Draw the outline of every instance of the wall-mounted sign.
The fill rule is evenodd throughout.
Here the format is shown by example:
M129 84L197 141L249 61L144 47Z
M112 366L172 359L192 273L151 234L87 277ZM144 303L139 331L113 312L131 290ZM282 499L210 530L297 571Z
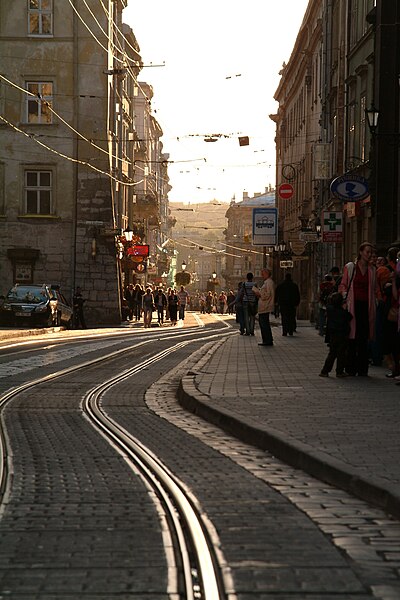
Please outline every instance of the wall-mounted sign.
M279 185L278 190L278 194L280 198L284 200L286 199L290 199L292 198L294 194L294 190L293 186L289 183L283 183Z
M129 256L135 256L148 257L149 255L149 245L141 245L137 244L127 248L126 253Z
M252 212L252 219L253 223L252 232L252 245L269 246L273 246L277 244L278 221L276 208L254 208Z
M352 175L344 175L335 179L331 182L330 189L334 197L344 202L354 202L366 199L369 195L368 181L363 177Z
M322 242L343 242L343 212L328 211L324 211L322 215Z
M287 268L293 268L293 261L291 260L284 260L280 261L280 268L286 269Z

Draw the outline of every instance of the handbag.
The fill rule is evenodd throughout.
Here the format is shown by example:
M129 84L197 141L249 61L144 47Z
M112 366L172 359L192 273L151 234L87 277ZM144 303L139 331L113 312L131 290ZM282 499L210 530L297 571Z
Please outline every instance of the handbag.
M389 309L387 317L387 320L391 322L397 322L398 320L398 307L393 307L393 306L389 308Z

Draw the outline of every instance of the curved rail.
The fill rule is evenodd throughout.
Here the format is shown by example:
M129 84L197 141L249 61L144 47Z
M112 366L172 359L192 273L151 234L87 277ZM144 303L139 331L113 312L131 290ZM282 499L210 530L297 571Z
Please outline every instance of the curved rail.
M162 462L147 448L120 425L113 420L100 408L101 397L114 386L188 344L187 340L163 351L101 384L89 392L83 400L83 408L92 423L102 432L106 439L111 440L124 457L128 457L155 490L168 512L169 520L173 525L175 536L179 543L179 552L183 568L185 584L185 597L189 600L200 598L207 600L219 600L225 596L221 586L221 579L217 572L216 559L212 548L212 544L199 514L183 490L183 486Z
M160 352L97 386L84 398L84 409L86 414L107 439L136 465L136 467L152 485L168 510L169 520L173 524L175 536L179 541L179 552L185 580L185 593L188 600L202 599L207 600L220 600L226 596L223 590L222 579L218 573L218 562L212 551L212 543L200 515L184 492L180 483L152 453L118 424L105 414L99 405L101 396L110 388L187 345L194 340L185 340ZM20 393L35 386L116 357L122 353L126 353L128 349L124 348L100 357L55 372L13 388L0 397L0 410L14 397ZM6 444L1 426L0 435L0 495L4 496L8 483L8 478ZM148 339L135 344L135 349L156 340ZM199 338L208 340L221 334L203 334Z

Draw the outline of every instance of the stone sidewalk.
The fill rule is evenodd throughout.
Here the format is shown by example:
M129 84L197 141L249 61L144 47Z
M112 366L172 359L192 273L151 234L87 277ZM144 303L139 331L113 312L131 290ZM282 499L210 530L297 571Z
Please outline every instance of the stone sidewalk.
M313 326L306 322L299 322L297 330L293 337L282 337L279 322L273 322L274 347L259 346L260 332L257 325L255 338L235 334L209 348L206 355L191 373L182 379L178 397L182 405L246 442L269 451L282 460L322 480L337 486L385 510L400 518L400 387L384 376L388 370L383 367L371 367L368 378L350 377L338 380L333 372L328 379L318 376L327 354L327 347Z

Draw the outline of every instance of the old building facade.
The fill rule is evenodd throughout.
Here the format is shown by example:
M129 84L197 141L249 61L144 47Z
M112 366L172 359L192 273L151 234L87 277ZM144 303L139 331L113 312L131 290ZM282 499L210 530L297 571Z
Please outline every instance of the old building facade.
M399 87L398 83L399 53L388 51L399 47L399 2L388 3L380 0L310 0L289 63L283 67L281 80L275 96L279 106L277 114L272 116L277 125L277 182L291 182L295 191L291 200L278 199L280 227L284 241L293 241L294 276L302 289L303 312L313 319L319 283L333 265L341 266L356 256L361 241L370 240L383 252L398 236L399 175ZM369 183L369 195L356 201L334 195L332 184L339 177L360 179ZM373 134L368 125L369 107L379 104L379 125ZM325 229L337 227L337 234L328 237ZM298 239L307 241L303 249Z
M123 231L141 217L136 214L139 185L167 203L168 177L160 139L162 131L151 113L151 94L136 81L141 68L140 48L131 29L122 23L122 13L128 0L108 1L100 4L91 0L79 5L71 0L63 2L18 0L11 5L2 3L0 7L1 105L0 135L2 150L0 158L0 223L2 244L0 250L1 294L15 282L58 283L70 299L76 286L81 286L87 299L87 321L93 325L119 323L120 306L125 276L132 279L132 270L124 262ZM141 171L134 158L141 140L152 140L143 160L158 164L157 173ZM137 122L145 111L138 106L140 94L146 97L146 116L142 119L146 128L138 134ZM149 236L146 222L141 240ZM160 233L152 237L159 241Z

